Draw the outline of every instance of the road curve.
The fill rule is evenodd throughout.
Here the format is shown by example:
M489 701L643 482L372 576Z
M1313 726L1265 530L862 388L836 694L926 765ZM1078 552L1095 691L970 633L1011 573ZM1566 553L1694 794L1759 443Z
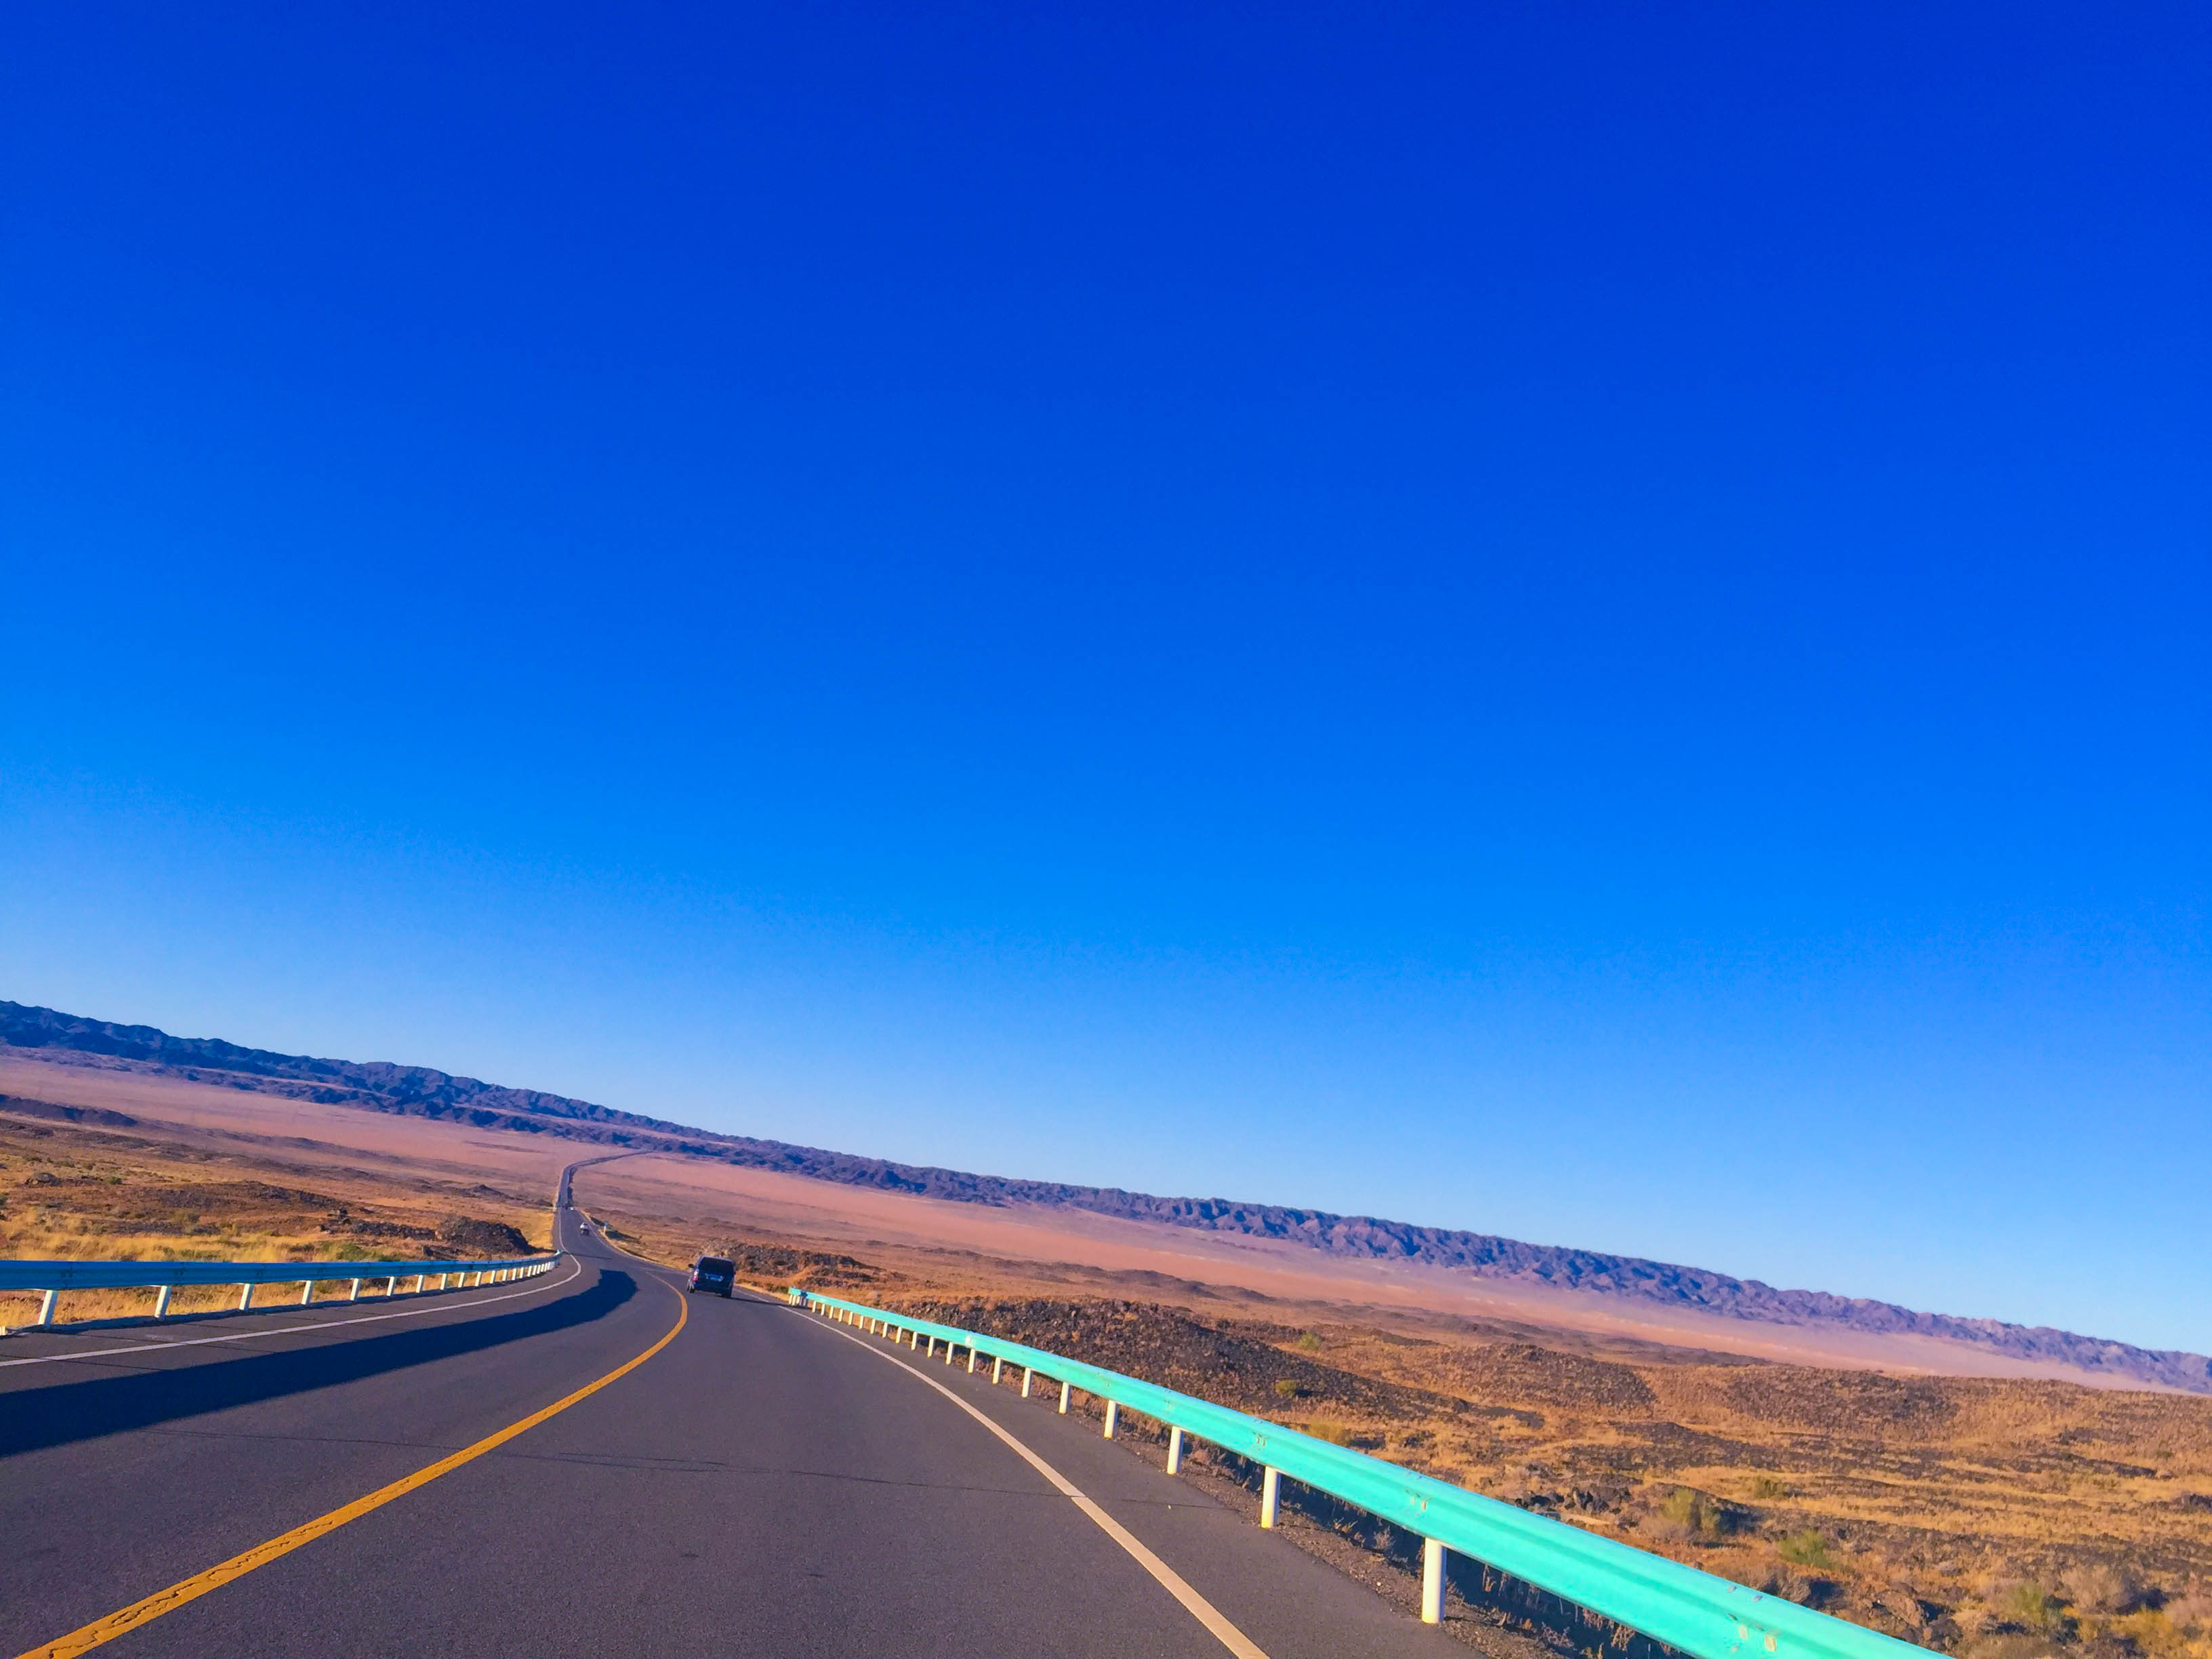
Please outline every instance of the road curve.
M32 1654L77 1631L112 1655L338 1656L434 1655L904 1656L943 1650L1091 1659L1214 1659L1233 1650L1283 1659L1463 1654L1459 1644L1097 1435L1097 1428L946 1366L894 1363L884 1348L772 1301L686 1296L679 1276L614 1251L563 1204L558 1226L570 1260L544 1279L446 1297L9 1339L0 1379L0 1654ZM203 1592L137 1624L102 1622L244 1556ZM651 1357L507 1439L490 1441L651 1352ZM1140 1558L1149 1555L1190 1592L1180 1601Z

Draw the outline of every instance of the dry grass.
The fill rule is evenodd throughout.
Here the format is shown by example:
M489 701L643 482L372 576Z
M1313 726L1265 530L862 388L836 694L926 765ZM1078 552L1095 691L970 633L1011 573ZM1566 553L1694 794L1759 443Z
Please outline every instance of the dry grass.
M349 1176L322 1166L304 1170L282 1158L281 1149L218 1152L124 1133L32 1122L0 1115L0 1257L41 1260L357 1261L495 1256L543 1247L550 1236L550 1206L478 1183ZM57 1320L71 1322L151 1315L155 1291L120 1290L64 1292ZM178 1289L169 1305L178 1313L234 1306L236 1287L207 1286ZM0 1328L36 1318L37 1294L0 1292ZM258 1298L297 1299L298 1291L278 1284L257 1293ZM317 1300L345 1295L343 1285L320 1288Z
M1267 1318L1192 1285L1167 1300L1155 1274L1140 1298L1097 1294L1112 1275L903 1251L840 1253L684 1218L598 1211L626 1249L674 1266L711 1247L752 1266L757 1283L799 1283L1014 1338L1231 1405L1966 1659L2027 1659L2077 1652L2087 1659L2212 1659L2212 1398L2099 1389L2035 1380L1912 1376L1795 1366L1556 1334L1547 1339L1444 1319ZM1537 1628L1503 1596L1491 1610L1504 1622ZM1348 1534L1358 1526L1334 1514L1324 1522Z
M1918 1643L2003 1659L2054 1647L2211 1658L2212 1655L2212 1398L2097 1390L2035 1381L1899 1377L1763 1364L1626 1364L1532 1343L1455 1340L1341 1324L1302 1328L1130 1302L906 1299L908 1305L1218 1400Z

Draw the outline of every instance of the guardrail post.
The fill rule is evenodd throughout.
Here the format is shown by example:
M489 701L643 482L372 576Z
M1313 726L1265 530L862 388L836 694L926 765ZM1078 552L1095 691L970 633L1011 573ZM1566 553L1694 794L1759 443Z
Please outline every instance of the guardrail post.
M1271 1528L1276 1525L1279 1511L1280 1473L1276 1468L1267 1467L1264 1470L1261 1518L1261 1528Z
M58 1290L49 1289L43 1292L40 1315L34 1324L40 1326L52 1325L58 1301Z
M414 1293L419 1293L422 1291L425 1279L428 1275L419 1273L415 1276Z
M300 1300L302 1306L311 1301L314 1285L313 1279L303 1280L302 1288L302 1295Z
M241 1286L241 1295L238 1306L241 1311L252 1308L254 1285L252 1282L247 1282Z
M994 1357L991 1381L994 1387L1000 1384L1003 1376L1004 1360L1002 1356Z
M1436 1539L1425 1539L1423 1546L1423 1577L1420 1617L1424 1623L1438 1624L1443 1623L1445 1578L1445 1546Z
M948 1367L952 1364L957 1346L951 1339L946 1340L944 1362Z
M969 1345L969 1358L966 1370L971 1376L975 1370L979 1355L975 1347L972 1342Z
M157 1298L153 1316L157 1321L166 1316L171 1299L173 1286L164 1285L158 1288Z
M356 1278L351 1280L349 1291L347 1298L349 1302L356 1302L359 1298L362 1279Z
M1180 1472L1184 1455L1184 1432L1180 1427L1171 1426L1167 1458L1166 1471L1171 1475Z
M1069 1410L1070 1395L1070 1384L1065 1381L1061 1381L1058 1407L1059 1414L1067 1414Z
M1107 1403L1103 1430L1103 1437L1111 1439L1115 1437L1118 1419L1119 1404L1109 1400Z
M394 1297L398 1293L397 1290L398 1275L394 1274L388 1277L386 1294L388 1297Z
M447 1288L449 1273L442 1273L438 1276L438 1283L437 1289L442 1291Z
M1020 1397L1025 1400L1030 1397L1033 1373L1031 1368L1024 1367Z

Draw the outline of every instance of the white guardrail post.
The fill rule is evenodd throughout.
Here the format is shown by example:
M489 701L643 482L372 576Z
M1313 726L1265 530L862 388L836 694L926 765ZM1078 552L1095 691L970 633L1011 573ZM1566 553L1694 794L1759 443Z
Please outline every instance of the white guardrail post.
M1424 1539L1423 1543L1423 1577L1420 1617L1424 1623L1437 1624L1443 1622L1445 1582L1445 1547L1436 1539Z
M1104 1436L1115 1437L1123 1407L1156 1420L1168 1431L1167 1473L1181 1474L1193 1438L1206 1441L1261 1468L1261 1526L1279 1526L1284 1478L1375 1516L1421 1541L1420 1620L1443 1622L1449 1555L1458 1553L1573 1605L1624 1632L1637 1632L1692 1659L1931 1659L1929 1650L1395 1464L1176 1390L1021 1344L807 1293L793 1286L792 1302L933 1353L938 1341L969 1349L969 1370L987 1353L994 1385L1018 1366L1024 1401L1041 1376L1060 1382L1057 1411L1066 1415L1075 1387L1102 1402Z

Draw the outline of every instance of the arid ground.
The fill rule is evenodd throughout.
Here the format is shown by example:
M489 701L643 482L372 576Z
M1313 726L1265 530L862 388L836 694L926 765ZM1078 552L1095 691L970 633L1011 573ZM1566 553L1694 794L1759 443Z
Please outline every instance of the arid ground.
M92 1064L58 1064L0 1054L0 1254L13 1258L388 1261L512 1256L549 1240L551 1183L574 1151L422 1121L386 1120L376 1115ZM57 1316L66 1321L125 1316L151 1310L152 1291L68 1292ZM233 1288L179 1289L172 1305L180 1313L228 1304ZM0 1292L0 1327L34 1317L36 1297Z
M1802 1331L1655 1310L1068 1211L950 1203L654 1153L617 1157L579 1172L578 1197L632 1250L674 1263L711 1244L730 1249L756 1283L804 1283L1015 1336L1280 1420L1940 1649L1996 1659L2047 1652L2212 1656L2212 1397L2089 1386L2062 1371L1925 1339ZM8 1255L396 1259L495 1254L546 1238L547 1202L559 1167L605 1148L169 1077L131 1061L9 1052L0 1063L0 1243ZM1292 1534L1402 1598L1404 1543L1316 1501ZM1462 1576L1501 1640L1517 1626L1571 1649L1594 1638L1527 1595ZM132 1292L65 1297L64 1319L135 1312ZM1218 1459L1209 1468L1232 1495L1250 1473ZM28 1307L0 1297L0 1323L27 1317Z

